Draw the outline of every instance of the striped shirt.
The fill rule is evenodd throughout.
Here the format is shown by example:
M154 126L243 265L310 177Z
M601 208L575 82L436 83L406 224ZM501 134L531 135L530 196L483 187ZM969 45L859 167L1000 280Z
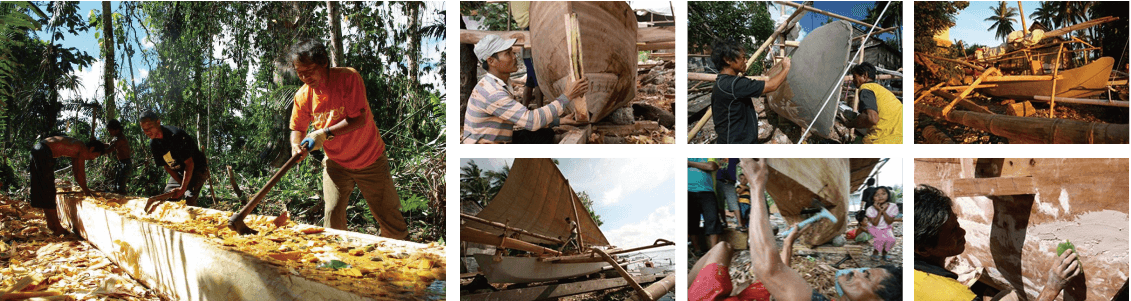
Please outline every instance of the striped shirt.
M559 115L569 103L569 99L563 94L550 104L535 110L529 110L515 100L509 86L502 80L489 73L478 82L469 98L461 138L462 143L466 144L479 143L509 143L512 139L512 134L516 127L522 129L537 130L552 124L556 124L559 120Z

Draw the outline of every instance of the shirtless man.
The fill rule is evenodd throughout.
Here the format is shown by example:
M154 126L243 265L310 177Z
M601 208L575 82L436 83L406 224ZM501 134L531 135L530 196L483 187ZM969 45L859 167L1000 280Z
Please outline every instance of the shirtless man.
M114 192L120 194L126 193L126 180L132 168L132 149L127 138L124 134L122 125L118 120L114 119L107 123L107 129L113 138L109 143L107 153L115 153L118 162L114 179L115 181Z
M31 150L31 160L29 166L31 191L30 200L31 206L43 210L49 229L57 234L68 232L61 226L57 213L55 196L56 192L54 171L56 157L71 157L75 180L85 195L90 196L95 194L87 187L85 167L85 162L106 153L106 144L93 139L85 143L77 139L64 136L54 136L38 140Z

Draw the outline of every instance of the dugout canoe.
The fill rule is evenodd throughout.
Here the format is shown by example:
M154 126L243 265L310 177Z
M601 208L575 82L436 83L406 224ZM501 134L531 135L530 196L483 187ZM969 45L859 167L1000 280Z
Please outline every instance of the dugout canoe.
M1061 79L1056 82L1056 97L1077 98L1083 98L1097 95L1106 91L1109 78L1115 61L1112 57L1103 57L1081 67L1059 71ZM1034 81L1016 81L996 82L996 87L977 89L981 93L1001 98L1020 99L1031 99L1035 96L1048 96L1052 95L1053 80L1036 80Z
M772 158L766 160L770 171L766 188L782 216L790 225L794 225L813 215L816 208L812 205L814 199L819 200L825 208L838 218L836 224L825 219L814 223L802 233L801 241L809 245L821 245L844 233L847 223L848 196L864 183L880 160L875 158Z
M576 13L580 32L584 71L590 82L590 91L585 95L591 120L596 121L607 116L616 109L627 105L635 98L637 61L637 24L635 15L627 2L549 1L545 2L535 1L530 5L530 38L532 42L532 55L540 88L547 97L553 98L564 93L569 77L569 64L566 25L563 16L568 13Z

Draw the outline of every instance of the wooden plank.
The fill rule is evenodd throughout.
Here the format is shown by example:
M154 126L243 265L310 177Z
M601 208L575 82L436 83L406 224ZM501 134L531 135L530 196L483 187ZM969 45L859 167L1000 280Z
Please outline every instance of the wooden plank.
M637 28L637 36L636 43L651 43L670 42L674 43L676 41L675 34L675 26L668 26L666 27L651 27Z
M949 189L952 197L1014 195L1033 194L1037 193L1035 179L1031 177L997 177L995 178L979 178L957 179L952 180L949 185Z
M306 278L292 269L240 251L235 251L216 243L214 238L172 230L155 223L122 215L72 194L59 194L56 199L62 222L104 253L111 260L132 277L166 299L181 300L227 300L250 299L279 300L390 300L411 297L401 296L376 297L377 292L361 293L347 291ZM350 232L325 229L325 234L339 236L344 239L424 248L423 245ZM410 298L431 298L444 295L443 290ZM146 199L124 200L125 206L136 206ZM195 208L196 212L220 212L215 210Z
M592 125L586 125L579 128L572 129L565 134L560 141L559 144L587 144L589 136L592 131Z
M673 50L677 48L675 42L654 42L652 43L637 43L637 51L664 50Z
M460 44L474 44L487 35L497 35L505 39L516 38L515 46L523 46L529 48L530 40L530 31L485 31L460 29Z
M694 72L687 72L687 79L690 81L706 81L713 82L716 80L717 74L704 73ZM902 78L899 76L895 76L887 74L878 74L877 77L878 80L883 80L897 78ZM754 80L765 81L769 79L769 76L745 76L748 78ZM846 81L850 81L852 80L851 76L845 76L843 80Z
M594 127L594 131L607 135L624 136L642 133L657 130L661 127L657 121L637 121L631 125L597 125Z
M590 292L622 287L629 285L625 279L621 278L616 278L612 279L602 279L578 282L566 283L524 288L512 289L494 292L461 296L460 300L546 300L553 299ZM632 278L638 283L646 283L653 282L661 278L657 275L650 275L646 276L637 276Z

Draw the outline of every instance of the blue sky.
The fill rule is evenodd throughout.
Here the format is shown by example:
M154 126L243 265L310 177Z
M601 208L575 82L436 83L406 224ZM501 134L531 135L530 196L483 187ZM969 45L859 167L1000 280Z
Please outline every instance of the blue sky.
M994 31L987 31L992 24L992 22L984 20L993 14L990 8L998 5L998 1L971 1L969 6L960 12L956 17L956 25L950 29L950 38L952 41L957 40L963 40L965 45L978 44L990 46L995 46L1000 45L1003 41L995 37ZM1025 11L1026 25L1031 26L1033 21L1030 16L1040 5L1040 1L1021 1L1022 5ZM1017 8L1019 4L1015 1L1006 1L1007 7ZM1012 27L1016 30L1021 30L1020 18L1016 21Z
M867 15L868 10L876 3L871 1L819 1L814 3L814 7L825 11L860 20L864 19ZM809 12L805 14L798 23L802 28L801 40L805 34L824 24L829 17L818 13ZM777 20L786 18L796 10L792 7L776 4L769 9L773 19ZM878 36L881 39L887 39L895 37L894 33L885 33ZM893 9L889 8L885 14L890 14L895 13ZM780 16L779 12L784 6L784 17ZM794 1L792 2L799 3L804 1Z
M77 94L86 99L96 98L101 94L103 64L97 40L95 36L96 29L92 29L75 36L63 31L64 39L56 42L66 47L74 47L95 58L91 66L75 71L83 86ZM425 40L421 49L426 60L437 62L440 60L440 52L446 48L446 43L435 39ZM149 65L142 59L140 50L132 57L135 80L139 82L145 78L153 66ZM94 10L101 11L101 2L91 1L84 1L79 3L79 13L86 20ZM444 81L437 73L432 76L422 76L421 81L425 83L435 83L440 92L446 92ZM129 66L124 62L118 62L120 71L118 79L128 79L130 72L122 66ZM427 2L426 12L438 7L443 10L443 2ZM216 44L217 48L215 52L219 55L231 35L226 35L225 39ZM68 99L77 93L65 90L59 92L64 99ZM348 24L348 20L343 20L343 34L351 34ZM115 12L119 11L120 1L111 1L111 7ZM144 31L135 19L135 24L139 35L145 35ZM147 41L142 41L144 48L152 50L153 45ZM39 37L44 38L49 36L46 31L39 31ZM47 11L45 2L37 2L42 10ZM423 18L426 23L433 19L430 15ZM421 67L435 64L427 62L421 62ZM407 24L407 19L401 18L398 23ZM253 78L253 74L248 73L248 81ZM119 92L118 97L120 102L123 96ZM120 49L116 56L121 56ZM253 66L252 72L257 69Z
M559 168L575 190L587 192L595 202L595 210L601 217L605 224L600 227L611 243L619 247L634 247L652 244L658 237L678 242L684 239L676 237L677 229L685 224L677 222L684 219L677 214L675 199L676 184L675 175L677 167L672 165L672 161L663 159L616 158L618 159L560 159ZM481 169L490 170L498 170L513 163L513 159L474 159L460 158L460 166L466 166L468 161L474 160Z

